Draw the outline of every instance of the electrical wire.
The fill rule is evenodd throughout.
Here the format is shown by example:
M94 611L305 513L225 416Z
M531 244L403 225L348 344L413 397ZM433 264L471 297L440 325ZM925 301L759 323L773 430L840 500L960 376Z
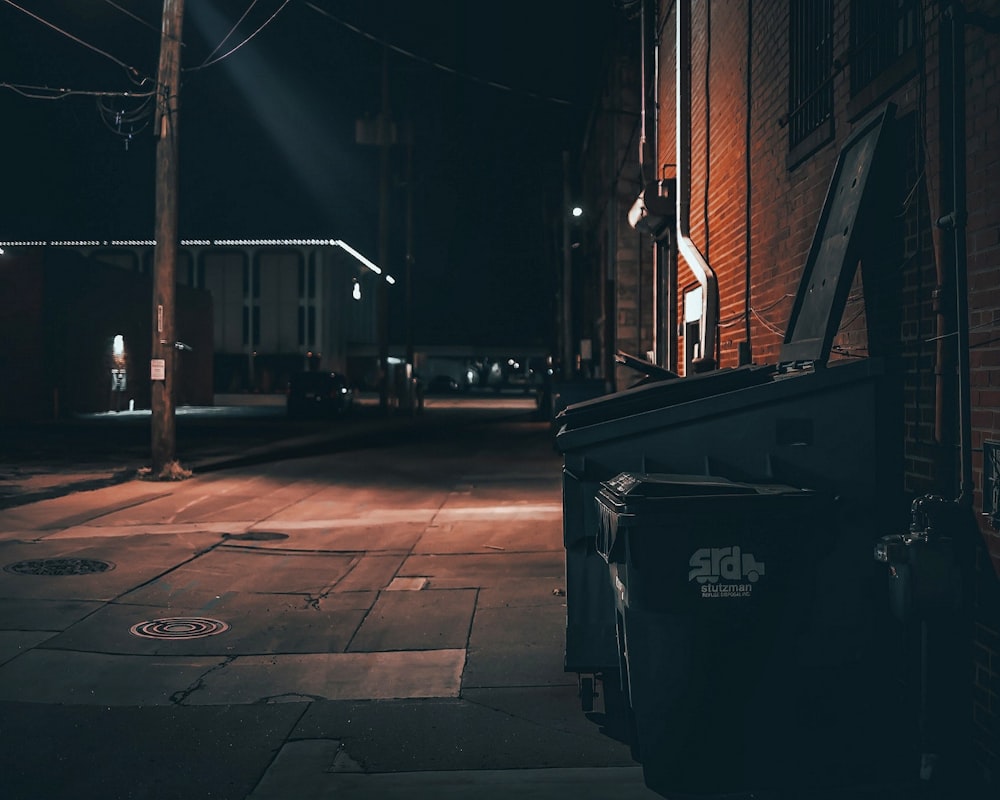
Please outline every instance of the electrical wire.
M104 0L105 3L111 6L123 14L138 22L153 31L159 34L161 30L157 26L150 23L112 0Z
M785 331L781 330L778 326L765 319L756 309L752 308L750 310L753 316L760 322L763 327L772 333L783 337L785 335Z
M717 327L724 328L732 327L745 321L747 316L746 312L741 312L735 316L719 322Z
M196 67L184 69L183 72L194 72L215 64L227 58L248 43L254 38L275 19L288 4L291 0L284 0L279 8L263 23L258 28L239 44L234 47L222 55L214 59L210 56L203 63ZM250 6L241 18L241 21L257 1L253 0ZM223 40L223 43L232 34L232 30ZM216 52L222 44L221 42L212 52Z
M924 339L923 341L928 343L957 336L958 332L951 332ZM969 327L970 332L992 327L996 324L996 320L991 320L978 325L974 325ZM979 343L980 346L986 343Z
M49 100L59 100L72 96L118 97L125 98L147 98L153 95L155 91L139 92L80 90L4 82L0 82L0 88L9 89L20 95L30 99Z
M205 57L202 67L216 54L235 32L239 26L245 19L252 9L256 6L257 0L252 1L237 21L225 36L221 39L213 50Z
M104 97L97 97L98 116L107 129L124 140L126 149L134 136L142 132L150 126L153 116L152 104L154 95L151 93L143 98L142 103L136 108L132 110L118 109L109 105Z
M153 95L147 95L137 108L130 110L111 106L104 97L97 97L97 107L102 119L112 130L117 130L120 134L122 125L134 126L140 123L144 123L141 128L145 128L152 116L152 105ZM122 135L131 136L134 131Z
M794 297L794 293L786 293L762 307L756 308L756 311L762 313L771 310L786 300ZM741 312L738 314L726 319L730 321L734 319L743 319L745 312Z
M304 2L305 6L356 34L407 58L424 64L452 75L502 91L526 96L539 100L565 106L573 105L571 101L516 88L494 81L478 77L458 70L402 48L365 31L358 27L309 2Z
M140 85L148 81L148 76L144 76L139 70L107 52L64 30L53 23L26 9L11 0L2 1L60 34L102 56L108 59L124 69L131 80Z

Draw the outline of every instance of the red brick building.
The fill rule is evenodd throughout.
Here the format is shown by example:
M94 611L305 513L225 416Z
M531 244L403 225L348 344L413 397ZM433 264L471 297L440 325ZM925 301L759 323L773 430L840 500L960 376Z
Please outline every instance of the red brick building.
M0 394L0 421L52 419L77 413L146 408L150 406L150 300L153 288L149 276L84 257L70 248L40 247L6 247L0 261L0 372L5 378ZM205 291L180 285L177 297L177 337L189 347L176 362L176 392L180 404L212 405L212 297Z
M623 0L620 32L609 50L608 71L582 150L580 173L589 214L585 238L573 264L578 283L573 336L594 342L591 369L618 390L627 387L637 374L614 360L615 351L645 356L683 375L700 366L716 367L775 363L841 147L856 129L891 103L893 114L892 214L883 239L891 295L881 301L894 320L889 339L903 369L905 492L915 497L932 492L971 510L978 526L973 559L961 575L969 599L961 643L960 730L941 732L961 740L970 768L992 783L1000 781L1000 429L1000 198L1000 5L999 0L726 0ZM871 331L860 277L856 276L830 358L866 357ZM677 249L677 180L687 180L689 241L709 266L709 280ZM629 210L645 190L647 223L629 226ZM657 183L671 218L657 232ZM678 53L685 50L685 17L690 25L690 60L678 74ZM677 149L678 134L690 133L689 152Z

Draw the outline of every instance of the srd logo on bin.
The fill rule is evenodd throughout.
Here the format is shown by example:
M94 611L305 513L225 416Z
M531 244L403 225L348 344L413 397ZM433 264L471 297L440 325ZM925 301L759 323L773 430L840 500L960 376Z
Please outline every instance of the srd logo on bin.
M689 582L696 581L701 585L701 597L706 598L743 598L751 596L754 584L758 582L765 573L765 564L756 560L753 554L743 552L739 546L717 548L702 548L694 552L689 562Z

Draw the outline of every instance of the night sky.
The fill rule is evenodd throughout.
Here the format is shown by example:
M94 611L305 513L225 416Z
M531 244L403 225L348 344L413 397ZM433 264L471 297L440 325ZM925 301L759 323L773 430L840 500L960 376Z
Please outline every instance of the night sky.
M395 123L413 130L414 259L413 272L414 321L418 343L548 343L553 326L560 237L550 213L560 207L561 151L578 147L599 77L604 40L624 18L612 0L505 0L491 4L460 0L186 0L180 115L180 235L184 238L342 238L373 259L378 257L379 149L355 143L355 123L380 111L383 56L389 43L389 102ZM149 92L156 72L162 4L156 0L0 0L0 123L3 133L4 190L0 194L0 240L152 238L154 219L154 141L145 99L73 94L57 99L37 86L86 92ZM391 235L388 270L401 278L405 271L406 149L392 149Z

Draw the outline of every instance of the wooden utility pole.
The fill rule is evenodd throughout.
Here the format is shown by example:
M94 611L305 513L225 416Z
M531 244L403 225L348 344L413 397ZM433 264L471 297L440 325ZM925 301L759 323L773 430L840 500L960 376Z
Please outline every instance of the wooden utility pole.
M389 268L389 217L392 123L389 100L389 54L388 47L384 45L383 52L381 97L381 109L378 119L378 140L380 151L379 249L379 265L386 273ZM378 356L383 376L380 392L380 406L383 411L389 411L389 332L388 309L388 288L384 275L380 275L377 284L377 316Z
M414 189L413 164L414 134L412 124L408 121L406 127L406 185L407 189L406 212L406 244L405 267L405 315L406 337L406 361L411 367L415 367L415 350L413 328L413 309L412 268L414 260Z
M175 268L178 246L177 202L178 168L178 119L180 76L180 51L184 0L164 0L162 19L161 44L156 86L155 134L158 138L156 150L155 229L155 245L153 275L151 371L152 401L151 439L153 476L160 476L175 459L174 367L175 349Z
M563 173L563 191L561 211L563 261L562 280L562 312L561 316L562 350L562 376L564 380L572 379L575 371L574 356L573 321L573 292L572 259L569 224L569 219L571 199L570 194L570 157L568 151L563 151L562 157Z

